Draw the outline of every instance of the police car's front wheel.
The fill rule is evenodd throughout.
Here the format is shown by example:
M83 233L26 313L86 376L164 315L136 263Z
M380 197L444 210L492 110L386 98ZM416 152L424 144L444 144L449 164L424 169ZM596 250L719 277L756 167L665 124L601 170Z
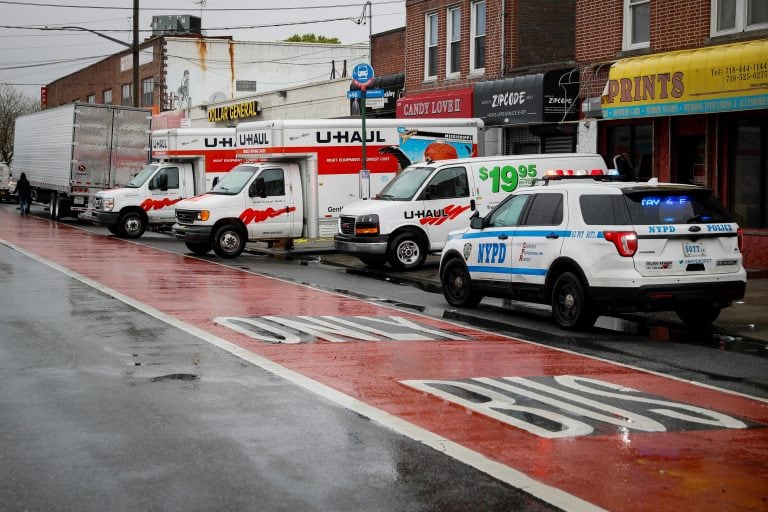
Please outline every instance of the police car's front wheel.
M584 291L584 287L576 275L570 272L565 272L557 278L553 287L552 300L553 317L560 327L567 330L576 330L587 329L593 325L597 317Z
M471 278L466 267L457 257L446 262L441 275L441 282L444 296L449 304L453 306L470 308L475 306L482 300L482 296L473 289Z

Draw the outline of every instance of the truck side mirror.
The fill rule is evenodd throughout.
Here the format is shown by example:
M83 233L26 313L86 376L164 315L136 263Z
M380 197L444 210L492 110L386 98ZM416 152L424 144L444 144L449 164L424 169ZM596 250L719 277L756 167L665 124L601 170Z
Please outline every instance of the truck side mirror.
M470 220L470 228L473 229L482 229L483 227L483 221L484 221L483 217L480 217L479 212L475 211L471 217Z
M218 183L219 181L219 177L217 176L213 179L211 188L215 187Z
M267 197L266 194L264 180L262 177L257 177L254 181L249 188L249 197L258 197L263 198Z

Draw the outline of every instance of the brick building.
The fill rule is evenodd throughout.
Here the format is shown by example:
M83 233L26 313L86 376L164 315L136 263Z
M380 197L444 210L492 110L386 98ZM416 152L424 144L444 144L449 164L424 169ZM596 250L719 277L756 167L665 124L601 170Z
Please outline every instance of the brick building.
M627 156L632 171L642 178L654 176L662 180L704 185L714 190L744 229L745 265L753 269L768 269L768 90L768 3L760 0L738 0L730 2L711 0L576 0L576 56L581 72L582 120L579 131L586 150L595 149L608 158L621 153Z
M579 76L575 61L575 0L406 0L406 31L405 88L403 97L398 103L397 117L480 117L486 124L486 136L487 152L507 154L572 151L576 149L577 105Z

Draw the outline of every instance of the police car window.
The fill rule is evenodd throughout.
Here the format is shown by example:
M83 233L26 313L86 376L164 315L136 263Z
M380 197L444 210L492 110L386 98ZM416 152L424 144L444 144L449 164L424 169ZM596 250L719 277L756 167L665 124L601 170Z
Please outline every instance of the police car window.
M636 225L701 223L727 223L732 222L732 218L711 191L704 189L682 189L634 192L628 192L625 197L632 223Z
M469 186L466 171L464 167L454 167L440 170L432 179L426 189L428 199L440 199L466 197L469 195Z
M531 195L523 194L511 196L490 213L488 227L505 227L516 226L519 224L521 215Z
M541 193L533 196L531 205L525 218L524 225L551 226L561 225L563 218L563 198L561 193Z
M623 196L615 194L586 194L579 197L579 202L583 220L588 225L627 225L631 224L628 211Z
M264 180L265 192L267 196L280 196L285 195L285 188L284 173L282 169L267 169L262 172L261 176Z

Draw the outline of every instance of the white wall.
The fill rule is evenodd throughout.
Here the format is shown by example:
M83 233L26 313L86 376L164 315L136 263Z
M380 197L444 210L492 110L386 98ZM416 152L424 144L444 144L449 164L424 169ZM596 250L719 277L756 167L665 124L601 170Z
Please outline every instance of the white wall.
M265 42L248 42L228 40L166 37L166 75L167 93L178 97L173 108L191 108L203 104L207 104L253 96L255 91L236 91L236 81L256 81L256 93L284 90L301 85L330 79L334 61L337 77L343 72L345 60L348 77L356 64L368 60L368 44L336 45L304 43ZM311 117L308 112L300 117Z

